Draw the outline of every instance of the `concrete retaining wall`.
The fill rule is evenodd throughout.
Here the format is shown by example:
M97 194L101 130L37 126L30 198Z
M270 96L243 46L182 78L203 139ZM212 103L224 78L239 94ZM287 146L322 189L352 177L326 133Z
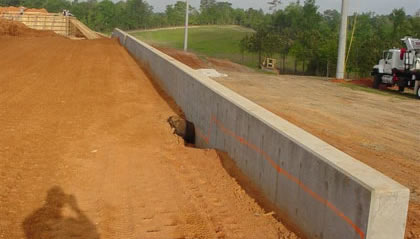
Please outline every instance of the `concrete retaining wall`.
M112 33L140 63L146 65L161 86L176 102L184 111L188 120L194 123L197 131L197 146L214 148L227 152L242 170L266 195L277 207L280 213L309 238L328 239L403 239L404 235L409 196L409 190L389 178L338 150L310 134L188 67L174 59L117 29Z

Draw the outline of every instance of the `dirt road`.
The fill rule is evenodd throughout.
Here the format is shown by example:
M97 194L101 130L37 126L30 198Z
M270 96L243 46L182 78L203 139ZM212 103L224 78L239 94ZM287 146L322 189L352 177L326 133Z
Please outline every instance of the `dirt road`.
M73 41L62 38L0 38L0 239L83 238L89 239L172 238L297 238L269 214L263 211L226 172L216 152L185 147L181 140L173 135L166 121L168 117L179 112L155 87L135 62L117 42L112 40Z
M214 78L219 82L287 120L302 128L341 150L410 188L411 192L409 215L406 238L420 238L420 110L420 100L407 99L354 90L317 78L293 76L278 76L253 73L223 72L229 74L228 78Z

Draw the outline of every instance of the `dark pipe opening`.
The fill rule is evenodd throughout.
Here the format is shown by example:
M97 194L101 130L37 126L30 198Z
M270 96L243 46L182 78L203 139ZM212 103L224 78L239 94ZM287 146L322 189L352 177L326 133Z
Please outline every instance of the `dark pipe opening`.
M186 143L188 144L195 145L195 127L193 123L188 121L186 121L186 129L185 136L183 137Z
M184 119L179 116L172 116L168 118L168 122L173 130L173 133L183 138L185 142L186 145L190 146L194 146L195 144L195 127L193 123Z

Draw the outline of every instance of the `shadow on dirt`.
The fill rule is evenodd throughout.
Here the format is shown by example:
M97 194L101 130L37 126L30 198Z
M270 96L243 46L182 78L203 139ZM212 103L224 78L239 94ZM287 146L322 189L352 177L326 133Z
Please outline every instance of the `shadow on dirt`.
M339 83L343 86L354 90L358 90L367 92L389 96L394 96L402 99L406 98L407 99L416 99L416 97L413 91L414 90L407 90L407 89L403 92L398 91L398 87L394 86L395 87L386 87L388 86L382 84L378 89L373 88L373 84L372 80L368 78L368 79L353 80L349 81L341 80L339 80L335 79L330 81L334 83Z
M258 215L263 216L271 215L277 220L281 222L286 225L288 229L292 231L297 235L302 238L306 238L296 225L292 223L292 220L290 220L285 212L283 212L270 201L265 195L258 187L257 185L252 182L250 178L246 176L244 172L238 167L233 159L225 152L217 150L218 155L224 168L229 175L236 180L236 181L241 187L249 196L255 200L255 202L267 212L269 212L264 215Z
M26 239L76 239L99 239L100 237L95 226L80 209L77 203L76 198L72 195L65 194L61 187L53 186L47 193L45 203L42 207L31 214L26 218L22 224Z

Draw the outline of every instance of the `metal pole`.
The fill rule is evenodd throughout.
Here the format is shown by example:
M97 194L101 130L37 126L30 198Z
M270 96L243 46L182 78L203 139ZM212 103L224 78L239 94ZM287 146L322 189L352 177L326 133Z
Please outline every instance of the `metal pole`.
M186 0L186 7L185 28L184 45L184 51L187 51L188 49L188 32L189 16L189 7L188 0Z
M347 32L347 28L348 8L348 0L342 0L342 5L341 16L342 14L341 23L339 41L338 55L337 68L336 78L339 79L344 79L345 75L345 58L346 52Z

